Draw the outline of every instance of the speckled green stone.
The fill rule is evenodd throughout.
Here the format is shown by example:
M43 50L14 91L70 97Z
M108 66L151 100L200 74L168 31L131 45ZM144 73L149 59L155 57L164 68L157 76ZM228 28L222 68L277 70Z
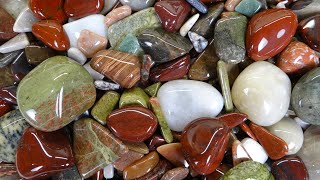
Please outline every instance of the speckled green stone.
M120 108L126 106L135 106L133 105L144 106L142 107L148 108L149 106L149 97L144 91L144 90L139 87L136 87L132 88L125 90L121 96L119 103L119 106Z
M220 60L217 65L217 70L220 84L225 104L225 108L226 112L232 112L233 110L233 105L232 98L231 94L230 87L229 79L227 70L226 63Z
M88 109L91 108L95 101L96 96L96 92L92 77L90 75L82 66L64 56L56 56L46 60L30 72L19 84L17 92L17 100L21 113L32 126L39 130L48 132L57 130L65 126L75 119Z
M115 50L131 54L133 54L138 56L142 56L144 53L143 49L141 48L139 43L137 37L132 34L128 34L117 47L114 48L114 50Z
M109 91L105 93L94 106L92 109L91 114L94 118L96 120L100 123L104 125L106 124L106 119L110 112L115 109L118 103L120 98L120 94L114 91Z
M154 97L158 94L157 93L161 86L161 82L160 82L153 84L144 89L144 90L149 96Z
M126 18L115 23L109 27L108 32L108 38L110 43L112 47L117 45L124 39L126 35L130 33L134 35L138 35L141 32L146 29L151 28L161 27L161 24L157 15L153 7L152 7L140 11Z
M15 163L16 150L18 145L18 143L25 129L26 129L30 126L25 119L21 114L19 110L14 110L4 115L0 118L0 161L6 162L9 163Z
M235 7L235 11L240 13L249 17L251 17L256 13L259 11L262 6L262 3L257 0L241 0L239 4Z
M274 178L272 174L269 171L266 166L260 163L253 161L246 161L239 164L228 171L220 180L266 180L274 180Z

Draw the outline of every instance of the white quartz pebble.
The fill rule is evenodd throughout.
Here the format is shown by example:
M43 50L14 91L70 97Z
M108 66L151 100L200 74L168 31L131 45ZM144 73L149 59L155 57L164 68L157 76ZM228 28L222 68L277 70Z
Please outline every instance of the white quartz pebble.
M244 138L241 142L243 146L252 159L252 160L263 164L267 161L268 157L267 153L266 152L262 146L256 141L251 138Z
M96 88L100 90L105 90L103 91L112 90L117 90L121 88L119 84L110 82L108 82L101 80L96 80L94 83Z
M87 63L83 66L90 74L94 80L102 80L104 77L105 76L99 73L93 69L91 68L90 63L89 61L88 63Z
M162 110L166 119L171 130L178 131L182 131L188 123L198 118L205 117L216 117L220 113L222 109L224 104L222 96L220 92L215 88L209 84L204 82L197 81L191 80L174 80L168 82L161 86L157 94Z
M112 179L114 176L114 168L112 164L110 164L104 168L103 173L104 177L107 179Z
M70 48L67 52L68 57L74 60L82 65L84 65L87 60L86 56L77 48L71 47L73 48Z
M69 38L71 47L77 47L77 41L79 37L82 30L86 29L91 31L101 36L106 37L107 37L107 28L105 24L105 18L103 15L99 14L94 14L68 23L64 25L63 26L64 29L66 33Z
M31 44L30 43L26 34L25 33L21 33L19 34L8 41L0 46L0 53L7 53L22 49L24 49L27 45Z
M186 21L180 29L180 35L184 37L184 36L188 35L187 34L197 21L198 20L200 16L198 12L197 14L193 15L191 18Z
M242 71L235 81L231 91L233 103L239 111L248 115L248 119L261 126L269 126L274 124L281 120L286 114L288 110L290 102L291 90L291 83L289 77L280 69L274 65L268 62L262 61L254 62Z
M32 32L32 25L36 22L40 20L38 18L34 16L33 12L27 7L20 13L15 22L13 27L13 31L16 32L20 33L25 32Z

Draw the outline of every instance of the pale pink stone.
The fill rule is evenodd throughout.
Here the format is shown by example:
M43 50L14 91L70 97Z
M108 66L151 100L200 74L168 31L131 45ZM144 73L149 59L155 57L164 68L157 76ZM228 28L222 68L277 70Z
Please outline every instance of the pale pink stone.
M120 20L125 18L126 17L131 15L132 11L130 6L126 5L124 6L122 6L113 10L106 15L105 20L106 26L109 27L116 22Z
M225 9L228 11L234 11L236 6L240 3L241 0L227 0L225 4Z
M81 31L81 32L77 42L78 49L88 58L94 57L93 56L94 54L101 50L106 49L106 48L108 41L106 38L88 30L85 29Z

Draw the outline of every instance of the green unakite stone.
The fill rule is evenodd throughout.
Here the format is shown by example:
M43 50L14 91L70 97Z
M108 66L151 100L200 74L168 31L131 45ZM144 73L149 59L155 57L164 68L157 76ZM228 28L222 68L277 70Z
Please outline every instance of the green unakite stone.
M22 114L32 126L39 130L48 132L57 130L65 126L75 119L87 110L93 106L96 98L96 90L91 75L80 65L64 56L56 56L48 59L39 65L28 74L24 78L19 84L17 92L17 97L18 105Z
M226 66L226 63L220 60L217 65L217 70L220 84L222 91L223 97L224 99L226 112L232 112L233 110L233 104L231 95L229 79Z
M133 87L135 88L132 88L125 90L121 96L120 100L119 105L120 108L126 106L131 106L135 105L142 106L146 108L150 107L149 106L149 97L142 89L138 87Z
M94 118L96 120L100 123L104 125L106 124L106 119L110 112L115 109L119 101L120 97L119 93L118 93L114 91L109 91L105 93L94 106L92 109L91 114Z
M142 56L144 53L143 49L141 48L139 43L137 37L132 34L128 34L118 46L114 48L115 50L128 53L131 54L137 55L138 56Z
M161 132L164 138L167 143L172 143L173 141L173 136L171 131L169 127L168 126L166 118L165 118L158 100L158 98L152 98L149 100L152 108L152 110L155 114L158 120L160 127Z
M250 180L248 179L257 180L274 180L274 178L272 174L269 171L266 166L260 163L253 161L246 161L239 164L228 171L220 180Z
M256 13L259 11L262 6L262 3L257 0L241 0L239 4L235 7L235 11L245 15L249 17L251 17Z
M136 36L137 35L141 32L146 29L151 28L161 27L161 24L155 11L153 7L152 7L140 11L126 18L115 23L109 27L108 32L108 38L110 43L112 47L116 46L124 39L126 35L130 33Z
M149 96L154 97L158 94L157 93L161 86L161 82L157 82L159 83L156 83L144 89L144 90Z

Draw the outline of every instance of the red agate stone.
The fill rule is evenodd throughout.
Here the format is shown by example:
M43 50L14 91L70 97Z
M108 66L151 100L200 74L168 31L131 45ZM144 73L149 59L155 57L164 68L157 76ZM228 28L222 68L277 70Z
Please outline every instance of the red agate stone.
M319 52L320 52L320 31L319 33L320 25L320 15L316 15L311 17L310 17L301 21L299 24L298 30L297 30L303 41L304 42L313 49Z
M297 16L294 12L288 9L269 9L261 12L253 16L249 23L247 30L246 37L246 47L248 55L254 60L258 61L265 60L274 56L282 51L290 42L296 31L298 23Z
M18 34L13 31L13 26L15 21L13 17L5 10L0 7L0 17L1 21L0 26L0 41L3 41L8 40L12 38Z
M9 103L5 101L0 99L0 117L7 113L11 111L12 107Z
M306 167L303 161L297 156L288 156L276 161L272 164L271 171L276 180L284 179L283 180L287 179L289 180L290 179L295 180L293 179L300 180L307 180L309 179L309 175Z
M47 20L55 20L61 23L65 22L67 19L67 17L63 9L64 1L65 0L29 0L29 5L30 9L34 14L34 15L40 19Z
M65 0L64 9L68 17L74 18L76 19L84 17L89 15L98 13L103 9L104 5L104 0Z

